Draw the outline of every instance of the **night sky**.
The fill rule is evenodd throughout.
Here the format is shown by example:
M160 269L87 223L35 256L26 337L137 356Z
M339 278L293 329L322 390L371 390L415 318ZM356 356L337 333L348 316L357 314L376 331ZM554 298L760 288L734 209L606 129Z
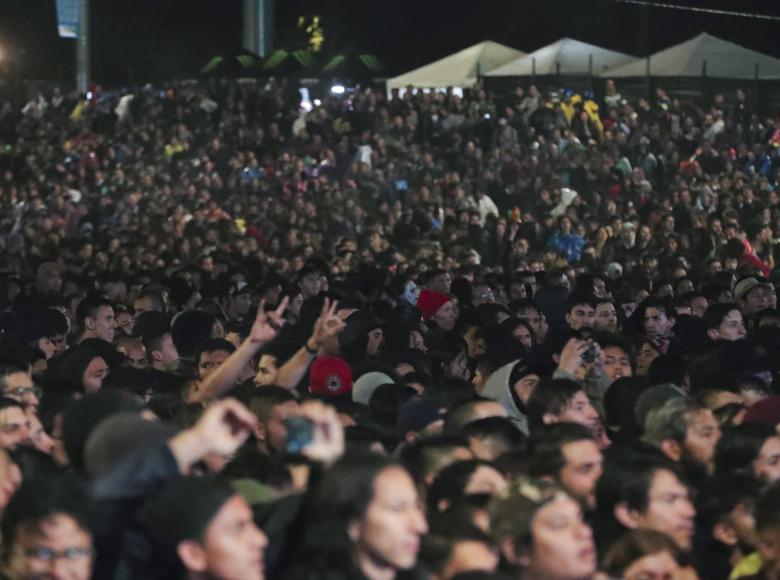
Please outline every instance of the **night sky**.
M400 73L485 39L491 39L529 52L564 35L641 56L694 36L703 30L780 58L779 23L622 5L608 0L392 0L382 3L371 0L276 0L276 45L284 45L299 15L319 14L324 18L326 42L333 48L376 53L389 75ZM241 0L91 0L93 77L101 83L112 85L151 80L194 77L211 56L236 50L241 46ZM60 40L56 33L55 0L0 0L0 43L25 49L22 69L24 78L49 78L70 81L74 68L75 41ZM780 4L774 0L667 0L671 3L721 8L780 15Z

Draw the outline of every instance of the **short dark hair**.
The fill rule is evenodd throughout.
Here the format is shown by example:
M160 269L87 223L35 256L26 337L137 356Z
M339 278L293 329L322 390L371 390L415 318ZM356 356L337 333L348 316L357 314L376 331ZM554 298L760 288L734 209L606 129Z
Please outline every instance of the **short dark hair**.
M236 348L234 344L229 341L222 338L211 338L201 344L196 353L195 360L196 364L199 364L201 356L205 353L210 353L220 351L231 353L235 352Z
M20 526L30 526L34 529L39 529L41 522L59 514L64 514L73 518L81 528L91 534L91 527L89 523L86 492L78 480L74 477L66 475L58 475L57 477L45 476L25 480L21 487L14 495L4 511L1 525L3 541L3 560L7 561L14 546L17 534L20 530Z
M712 528L718 523L726 519L735 508L744 503L752 506L761 493L761 483L750 475L739 473L733 473L713 478L699 488L696 498L696 517L697 523L701 530L709 537L712 532Z
M532 393L527 405L529 428L532 433L545 425L543 418L545 414L559 415L564 411L577 393L584 390L583 386L570 379L550 379L539 385Z
M418 441L403 450L401 456L402 463L407 468L418 485L423 483L428 476L439 471L443 466L444 458L456 448L468 448L468 442L462 437L448 435L450 436L440 436Z
M439 503L444 500L451 503L465 496L465 489L471 476L476 472L479 467L485 466L492 467L489 462L478 460L467 460L453 463L443 468L438 474L428 489L426 501L430 512L434 513L439 511Z
M529 442L529 463L528 474L533 477L542 477L549 476L557 478L562 468L567 464L563 452L563 447L570 443L586 440L595 441L594 435L591 429L579 424L566 422L562 422L549 425L544 425L535 431Z
M759 499L754 511L756 522L756 528L758 532L763 532L772 529L776 529L780 528L780 482L776 482L767 489Z
M290 391L282 387L271 385L256 388L256 392L251 399L249 406L250 410L256 415L261 422L267 421L270 412L275 406L289 402L294 402L298 400Z
M460 434L468 439L472 438L484 440L493 448L498 448L499 453L497 455L518 450L524 450L527 440L527 436L521 431L506 417L495 416L493 417L488 417L471 422L461 428Z
M758 456L763 445L767 439L777 435L773 427L767 423L746 423L724 430L716 446L715 459L716 472L719 476L735 472L746 472L752 474L751 466Z
M728 314L733 311L741 311L740 307L734 303L717 303L708 307L704 315L704 320L707 330L714 329L718 329Z
M474 420L476 410L477 406L483 403L496 403L493 399L478 397L457 402L450 407L445 415L444 426L445 433L457 433L464 427Z
M80 301L77 307L76 314L77 324L80 330L85 330L85 318L96 318L101 307L108 307L113 308L113 303L106 297L98 295L89 295Z

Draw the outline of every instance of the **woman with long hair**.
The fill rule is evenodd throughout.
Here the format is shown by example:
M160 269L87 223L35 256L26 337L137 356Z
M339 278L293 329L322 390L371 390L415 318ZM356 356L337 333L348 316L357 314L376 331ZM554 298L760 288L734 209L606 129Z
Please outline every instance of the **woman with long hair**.
M382 456L370 454L356 454L344 457L325 473L312 493L304 510L306 517L299 549L292 568L285 577L297 580L392 580L403 577L413 577L422 538L427 531L427 524L412 478L402 466Z

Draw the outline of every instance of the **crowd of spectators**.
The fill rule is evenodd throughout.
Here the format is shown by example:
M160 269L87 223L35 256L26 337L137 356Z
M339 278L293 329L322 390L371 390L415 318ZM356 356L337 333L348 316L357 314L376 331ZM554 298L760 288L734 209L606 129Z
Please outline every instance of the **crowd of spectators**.
M390 94L359 88L303 106L291 83L221 80L89 94L89 100L58 92L31 100L21 112L0 105L0 477L0 574L9 580L54 579L500 579L780 578L780 356L779 268L774 268L780 230L780 120L751 109L748 94L718 95L704 108L672 99L663 91L630 103L609 80L603 97L529 87L493 96L478 85L459 96L450 91Z

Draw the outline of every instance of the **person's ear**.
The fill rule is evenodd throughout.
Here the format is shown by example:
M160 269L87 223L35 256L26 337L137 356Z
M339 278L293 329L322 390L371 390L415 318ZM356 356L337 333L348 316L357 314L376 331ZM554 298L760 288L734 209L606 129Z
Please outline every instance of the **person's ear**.
M661 451L670 459L675 462L680 461L682 454L682 448L680 444L676 441L672 439L666 439L661 442L660 447Z
M360 527L357 521L353 520L348 524L347 529L348 535L352 543L357 543L360 539Z
M187 570L195 572L205 572L208 566L205 552L199 544L193 540L186 540L179 543L177 547L177 553L181 561Z
M738 539L736 532L733 527L723 522L719 522L712 528L712 536L720 542L728 546L736 546Z
M625 527L630 529L634 529L638 527L638 513L634 510L629 508L626 502L620 502L613 507L613 515L618 522Z
M550 413L545 413L542 418L542 422L547 425L557 423L557 418L554 414Z
M708 337L713 340L718 340L719 336L717 329L708 329L707 332Z
M94 330L95 326L95 319L89 316L88 316L84 318L85 322L85 327L90 330Z
M501 553L505 560L511 564L518 564L519 560L514 540L510 536L501 540L499 548ZM528 558L523 558L526 560Z
M162 355L161 351L159 351L153 350L155 351L151 351L151 356L153 360L153 361L160 362L162 361Z

